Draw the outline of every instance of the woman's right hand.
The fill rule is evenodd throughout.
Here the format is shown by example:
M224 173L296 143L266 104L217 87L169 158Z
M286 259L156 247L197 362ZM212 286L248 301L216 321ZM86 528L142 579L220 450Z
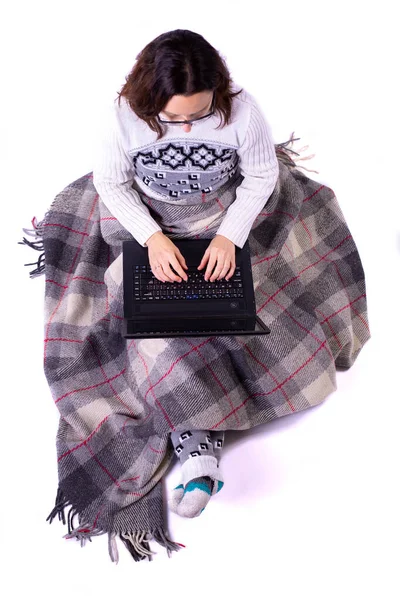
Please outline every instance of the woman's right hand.
M151 269L155 277L161 281L166 282L181 281L181 277L186 281L188 280L187 276L183 269L187 269L186 261L177 246L161 231L156 231L146 242ZM172 266L178 275L173 272L170 265ZM161 265L157 268L155 267Z

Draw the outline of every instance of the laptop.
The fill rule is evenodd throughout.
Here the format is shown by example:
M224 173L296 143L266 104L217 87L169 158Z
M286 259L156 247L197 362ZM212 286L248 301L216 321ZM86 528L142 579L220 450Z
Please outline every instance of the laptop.
M174 239L173 243L177 246L184 257L188 268L186 272L189 281L173 282L162 282L153 275L148 258L148 248L141 245L135 240L125 240L122 245L123 263L124 325L123 334L125 338L156 338L188 336L263 335L270 333L269 329L256 314L256 308L252 275L249 244L247 240L242 249L235 246L236 267L234 275L228 280L205 281L204 277L207 265L199 272L198 267L209 244L211 239Z

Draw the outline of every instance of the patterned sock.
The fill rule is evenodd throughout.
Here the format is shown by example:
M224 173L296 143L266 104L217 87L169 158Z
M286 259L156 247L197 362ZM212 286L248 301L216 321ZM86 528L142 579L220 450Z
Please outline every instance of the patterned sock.
M219 465L224 439L224 431L188 430L184 432L171 432L171 440L173 444L176 456L178 456L182 466L182 475L181 482L172 492L169 502L170 509L181 516L190 517L195 517L200 515L212 496L219 492L224 484L222 476L219 470Z
M211 437L214 454L216 457L219 465L220 460L221 458L222 450L224 443L225 435L225 431L209 431L210 437Z

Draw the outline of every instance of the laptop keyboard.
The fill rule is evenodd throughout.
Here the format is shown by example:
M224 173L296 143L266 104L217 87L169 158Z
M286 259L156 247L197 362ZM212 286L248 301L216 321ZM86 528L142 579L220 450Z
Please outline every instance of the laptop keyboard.
M183 280L180 282L162 282L154 276L149 265L136 265L133 267L134 273L134 294L135 300L145 301L148 300L186 300L209 299L222 299L243 297L243 285L240 267L236 267L234 274L227 282L225 279L217 280L212 282L203 280L205 271L199 271L196 266L190 267L185 271L188 278L187 282Z

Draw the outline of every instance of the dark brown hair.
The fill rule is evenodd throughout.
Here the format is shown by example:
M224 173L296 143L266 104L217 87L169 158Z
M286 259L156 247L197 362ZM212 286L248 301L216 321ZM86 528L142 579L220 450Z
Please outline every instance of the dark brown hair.
M120 106L121 96L126 98L130 108L158 134L157 141L166 133L157 119L158 115L174 95L190 96L199 92L215 90L215 112L219 111L224 120L223 127L230 122L232 107L232 98L244 91L233 92L231 76L225 61L218 51L199 34L186 29L177 29L162 34L146 45L136 58L137 61L128 76L118 95L118 102Z

